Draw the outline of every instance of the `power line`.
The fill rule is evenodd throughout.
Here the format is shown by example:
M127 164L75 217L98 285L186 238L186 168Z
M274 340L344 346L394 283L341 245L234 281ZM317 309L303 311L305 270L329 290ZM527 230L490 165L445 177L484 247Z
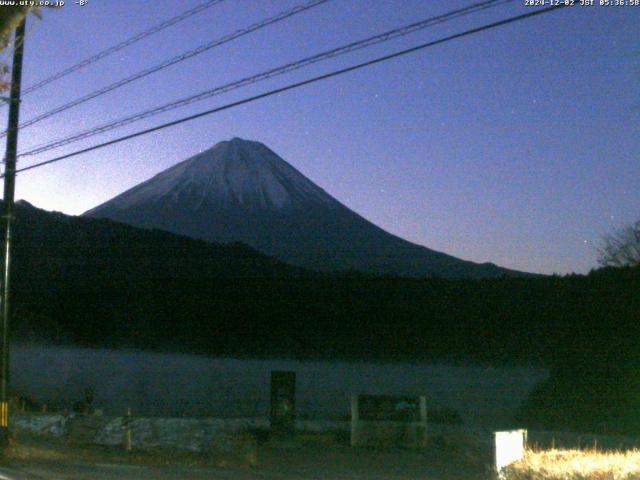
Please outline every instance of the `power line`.
M226 0L208 0L203 3L163 22L130 38L110 47L67 68L25 89L22 93L23 96L41 88L49 84L100 60L129 46L182 21L207 9Z
M244 28L202 45L134 74L60 106L33 118L21 124L20 128L28 127L54 115L60 113L126 85L212 49L232 41L238 38L278 22L327 2L331 0L313 0L305 4L302 4ZM7 132L1 132L0 137L4 136Z
M48 143L42 144L20 154L21 157L35 155L109 131L135 122L221 94L302 68L312 64L409 34L422 29L489 8L514 1L515 0L485 0L485 1L404 26L336 48L280 66L270 70L219 86L179 100L175 101L126 117L61 138Z
M143 119L199 101L234 90L241 87L287 73L314 63L379 43L423 29L430 26L481 10L510 2L514 0L488 0L402 27L330 50L278 67L274 69L217 87L177 101L173 102L101 125L52 142L39 145L29 151L23 153L19 156L34 155L115 129Z
M234 102L166 123L89 147L25 167L16 170L16 173L27 171L60 161L141 136L196 119L246 104L281 93L357 70L418 51L477 33L567 7L567 5L559 4L512 17L468 30L432 41L348 67L314 77ZM4 177L3 173L0 178Z

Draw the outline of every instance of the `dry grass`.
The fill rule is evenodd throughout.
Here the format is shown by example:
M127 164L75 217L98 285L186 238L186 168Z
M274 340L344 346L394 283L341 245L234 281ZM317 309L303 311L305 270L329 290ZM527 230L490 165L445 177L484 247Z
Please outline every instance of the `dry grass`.
M540 451L528 450L523 460L515 463L504 470L506 480L635 480L640 479L640 450L634 450L622 452L607 452L592 450L561 450L554 449Z

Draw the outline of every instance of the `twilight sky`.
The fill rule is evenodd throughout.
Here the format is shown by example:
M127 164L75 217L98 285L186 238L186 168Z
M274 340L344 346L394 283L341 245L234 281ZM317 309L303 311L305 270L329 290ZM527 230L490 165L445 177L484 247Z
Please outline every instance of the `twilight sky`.
M16 195L42 208L78 215L174 164L233 136L262 142L343 203L386 230L414 242L468 260L541 273L586 272L596 265L596 248L603 234L640 218L640 7L592 7L561 10L435 47L394 60L19 175ZM469 0L335 0L210 51L21 131L19 145L21 150L334 47L473 3ZM202 0L90 0L82 7L69 0L61 10L46 10L42 21L31 17L27 26L23 86L27 86L204 1ZM23 121L177 54L304 2L300 0L228 0L24 98L20 115ZM39 156L20 159L20 167L328 71L529 10L521 0L508 4L219 96Z

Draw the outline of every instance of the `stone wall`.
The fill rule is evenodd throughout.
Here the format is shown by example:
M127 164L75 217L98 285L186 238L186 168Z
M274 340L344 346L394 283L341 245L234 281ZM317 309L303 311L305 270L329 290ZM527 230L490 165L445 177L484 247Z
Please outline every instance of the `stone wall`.
M221 452L236 453L240 450L249 449L256 441L256 432L268 430L270 426L267 418L258 417L248 418L170 418L114 417L89 415L34 413L15 413L11 419L11 427L15 430L67 438L71 443L113 446L125 445L127 428L130 432L131 447L135 449L165 449L207 453L212 452ZM321 420L296 420L297 431L317 433L340 430L348 432L349 422Z
M26 431L39 434L46 434L61 437L66 435L68 430L68 421L72 416L57 414L36 414L12 413L10 419L10 428L19 431Z

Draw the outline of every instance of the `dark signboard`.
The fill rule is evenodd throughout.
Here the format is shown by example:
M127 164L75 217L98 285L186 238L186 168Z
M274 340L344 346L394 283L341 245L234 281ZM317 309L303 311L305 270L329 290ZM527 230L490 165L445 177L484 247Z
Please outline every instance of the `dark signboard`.
M359 420L364 421L375 421L418 422L421 420L420 403L420 396L368 395L358 395L358 402Z

